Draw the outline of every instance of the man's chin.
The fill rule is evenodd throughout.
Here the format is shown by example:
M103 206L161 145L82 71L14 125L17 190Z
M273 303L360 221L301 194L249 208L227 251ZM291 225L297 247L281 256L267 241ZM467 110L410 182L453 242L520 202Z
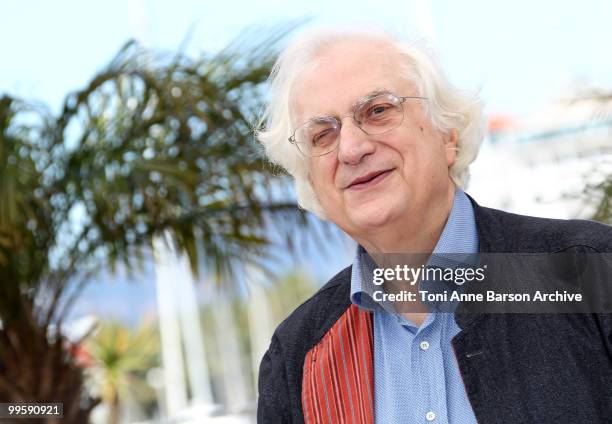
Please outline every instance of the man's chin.
M351 220L355 228L357 228L367 232L383 228L391 222L392 220L391 214L387 211L382 211L380 207L376 208L362 208L352 211L351 216Z

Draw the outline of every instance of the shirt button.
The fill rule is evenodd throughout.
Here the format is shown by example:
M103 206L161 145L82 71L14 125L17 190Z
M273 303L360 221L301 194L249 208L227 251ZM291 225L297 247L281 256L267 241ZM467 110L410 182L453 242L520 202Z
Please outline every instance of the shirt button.
M425 351L429 349L430 345L427 341L422 341L420 344L420 349Z
M431 421L435 420L436 416L436 414L432 411L428 411L430 412L427 412L425 417L427 421Z

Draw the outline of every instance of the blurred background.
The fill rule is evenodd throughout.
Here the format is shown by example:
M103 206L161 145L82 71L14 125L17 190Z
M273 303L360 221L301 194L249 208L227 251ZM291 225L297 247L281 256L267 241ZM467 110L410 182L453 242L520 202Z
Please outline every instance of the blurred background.
M489 130L466 190L482 205L530 215L612 221L612 57L610 53L612 3L602 0L575 2L409 0L284 2L279 0L210 2L206 1L110 0L103 3L23 0L0 5L1 68L0 79L0 402L63 402L65 423L247 423L255 421L258 365L276 326L298 305L351 260L356 246L333 228L296 208L292 186L281 171L266 166L251 131L266 96L265 80L276 55L289 38L316 24L378 25L431 46L454 84L479 91L486 105Z

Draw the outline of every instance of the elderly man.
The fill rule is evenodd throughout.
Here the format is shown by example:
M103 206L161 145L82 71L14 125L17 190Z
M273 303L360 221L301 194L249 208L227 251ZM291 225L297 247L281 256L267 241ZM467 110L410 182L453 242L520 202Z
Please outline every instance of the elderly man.
M372 297L372 284L365 276L364 265L372 255L386 253L557 252L579 247L596 252L612 252L612 230L607 226L585 221L562 221L521 216L481 207L461 190L468 180L468 167L477 155L483 132L481 107L477 99L450 85L427 54L386 34L316 31L293 42L281 54L271 77L271 100L265 116L266 126L258 135L272 161L284 167L294 177L300 206L337 225L359 244L355 260L289 316L277 329L260 367L258 421L264 423L306 422L311 423L587 423L612 422L612 318L604 314L464 314L423 311L400 312L381 307Z

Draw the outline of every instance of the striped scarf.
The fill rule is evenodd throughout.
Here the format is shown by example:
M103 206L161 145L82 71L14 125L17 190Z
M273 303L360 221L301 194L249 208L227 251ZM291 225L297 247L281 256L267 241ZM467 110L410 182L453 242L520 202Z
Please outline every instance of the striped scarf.
M373 392L373 341L372 314L362 310L352 304L347 310L317 344L307 353L304 364L302 387L302 405L306 424L314 423L318 424L327 423L333 424L352 423L374 423Z

